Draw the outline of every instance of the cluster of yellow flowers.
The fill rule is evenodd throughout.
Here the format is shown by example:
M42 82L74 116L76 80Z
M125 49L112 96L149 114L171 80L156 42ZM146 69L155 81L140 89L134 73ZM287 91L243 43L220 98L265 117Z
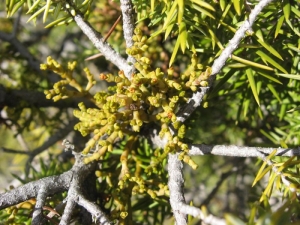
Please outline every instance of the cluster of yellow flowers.
M74 115L81 121L74 127L84 135L93 133L93 137L88 143L82 153L87 155L94 146L100 146L92 155L86 158L86 163L94 160L98 160L108 151L112 151L114 142L119 139L121 139L126 135L138 134L142 126L152 122L160 125L161 129L159 134L161 138L166 137L168 141L163 153L159 158L158 163L166 157L168 153L182 150L187 151L187 145L182 142L185 132L185 125L180 123L176 117L176 112L183 103L191 96L192 92L197 90L199 86L206 86L208 78L210 74L210 67L203 71L203 66L197 63L196 55L193 55L191 63L184 73L175 78L173 68L169 68L166 73L162 72L160 68L152 69L150 59L144 56L148 48L147 41L147 37L142 35L141 30L135 28L135 35L133 36L134 44L131 48L127 49L127 53L136 59L135 67L137 72L129 80L121 70L116 76L112 74L100 74L100 78L109 82L116 82L115 86L109 87L107 91L100 91L93 96L93 100L97 108L86 108L83 103L79 103L79 110L74 110ZM47 98L53 98L55 101L66 97L75 95L75 91L71 91L66 88L66 85L71 85L76 89L81 96L87 96L89 90L95 82L90 72L85 68L85 72L89 81L87 86L84 90L73 78L72 73L75 67L76 63L69 63L67 70L64 70L61 65L49 57L47 64L40 65L42 69L50 69L60 75L63 79L55 84L53 89L45 92ZM182 155L182 158L194 167L186 155ZM169 126L171 123L177 132L171 132ZM100 137L107 137L104 139Z
M73 111L74 115L81 121L75 125L75 129L80 131L82 135L93 135L82 152L85 156L85 163L107 159L110 155L106 154L114 150L114 144L119 140L126 139L126 144L122 147L119 165L120 171L102 170L96 171L96 175L106 182L113 190L111 194L116 205L116 217L120 216L124 219L127 215L126 204L128 196L124 196L123 191L142 194L147 193L152 199L159 195L168 195L167 185L160 179L162 162L165 162L169 153L180 152L179 158L194 168L198 167L187 153L188 145L183 141L186 129L184 124L177 120L176 113L181 106L185 103L200 86L207 86L207 80L210 75L210 67L203 71L203 66L197 63L196 55L192 56L191 63L185 71L178 76L171 67L164 72L159 68L150 68L153 64L149 58L145 56L149 53L149 45L147 37L142 35L141 30L135 29L134 44L131 48L127 49L127 53L136 59L135 67L136 71L129 80L121 70L117 75L109 74L100 74L100 79L116 84L105 91L100 91L93 95L88 92L95 83L94 77L87 68L84 69L88 82L84 89L72 76L77 62L69 63L66 70L50 56L45 64L40 65L43 70L49 69L60 75L62 79L54 85L53 89L45 91L46 97L55 101L66 98L79 96L87 98L96 105L92 108L87 108L83 103L79 103L79 108ZM141 151L140 147L135 147L142 128L155 123L160 127L159 136L167 141L164 149L148 150L144 149L147 153ZM118 185L116 189L114 177L118 177ZM156 174L157 178L146 178L152 174ZM115 158L109 162L114 162Z

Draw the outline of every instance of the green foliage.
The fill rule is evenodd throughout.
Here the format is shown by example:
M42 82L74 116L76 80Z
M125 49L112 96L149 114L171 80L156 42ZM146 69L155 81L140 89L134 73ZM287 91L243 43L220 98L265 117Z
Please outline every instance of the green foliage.
M267 96L273 95L274 100L272 103L273 107L282 107L281 100L289 97L282 90L287 81L280 77L297 79L299 75L299 27L293 26L299 18L299 5L294 2L283 1L283 3L277 2L271 3L267 8L258 18L253 28L235 51L228 63L222 70L227 75L218 77L219 81L209 97L222 96L230 99L231 93L242 103L237 111L236 121L248 120L249 115L259 115L258 120L268 116L271 112L262 112L260 108L252 104L251 98L251 92L256 102L262 107L270 107ZM177 38L171 50L170 64L177 63L175 56L179 59L183 58L178 54L179 45L184 53L187 46L191 52L197 52L199 58L204 65L210 64L215 57L219 55L222 50L231 38L243 21L247 19L251 6L238 0L232 1L206 2L202 1L154 1L134 1L139 13L137 17L141 20L147 18L151 21L149 25L156 31L151 35L154 36L164 33L165 40ZM297 89L298 82L288 82L292 89ZM283 38L283 42L277 40ZM297 98L293 102L297 103ZM278 118L282 118L282 114Z
M260 202L267 198L270 198L272 194L274 188L284 193L284 196L286 196L290 193L296 194L298 192L299 182L299 161L296 156L287 159L280 157L276 160L276 159L271 161L271 158L276 154L276 150L274 150L273 153L268 156L264 161L262 166L257 174L253 184L254 185L260 180L268 173L270 173L269 181L267 186L262 195Z
M142 35L140 30L136 29L134 39L135 45L126 51L137 59L135 66L138 72L132 76L132 81L126 78L121 70L117 76L110 74L100 74L100 79L110 82L115 82L115 86L109 87L107 91L98 92L92 96L89 91L95 82L89 71L85 69L88 80L87 88L81 88L72 75L76 63L69 63L65 70L58 62L49 57L46 64L41 65L42 70L48 69L60 75L62 79L54 85L53 89L45 92L47 98L51 98L55 101L66 98L76 96L85 97L94 102L97 108L86 108L83 102L79 104L79 110L75 110L74 114L81 121L74 127L83 134L81 135L94 134L81 153L87 155L84 162L88 163L93 160L101 160L103 168L95 173L100 181L101 193L112 197L106 205L112 212L111 218L120 218L127 225L132 218L132 214L136 214L138 210L151 211L148 215L149 219L153 217L152 212L156 214L154 218L161 220L167 215L163 212L168 205L167 198L168 194L166 173L162 169L165 164L168 153L184 150L179 157L194 168L198 167L189 156L185 154L187 146L183 141L185 133L185 126L176 121L175 112L191 95L200 86L206 86L210 71L210 67L203 71L203 67L194 55L190 65L180 77L174 77L174 68L169 68L165 74L157 67L154 71L150 66L151 60L143 55L148 50L147 37ZM166 137L168 142L165 149L151 149L147 143L139 144L143 140L137 137L144 126L154 123L161 127L160 136ZM135 203L130 207L128 203L130 194L136 195ZM172 122L177 132L173 136L167 128ZM121 140L125 140L117 150L113 145ZM107 138L102 139L103 135ZM70 86L74 88L71 91Z
M83 69L87 80L85 85L78 77L75 65L82 63L83 54L76 54L76 62L69 62L66 68L51 57L40 68L58 73L62 79L50 89L46 81L36 83L35 76L23 76L26 71L22 70L21 60L11 56L19 66L12 65L4 72L18 75L18 87L29 87L28 83L37 85L39 90L45 90L46 97L55 101L72 97L82 97L94 103L96 108L87 108L82 102L73 114L81 121L74 127L84 135L93 136L82 151L86 156L86 164L95 159L101 162L102 167L97 170L99 199L101 207L111 212L111 218L120 220L120 224L130 224L134 221L142 221L146 224L161 224L171 211L168 201L167 175L164 169L167 153L181 151L180 159L196 169L197 164L186 154L188 141L184 137L189 137L195 142L246 144L247 145L278 145L286 142L290 147L299 145L299 88L299 20L300 12L298 2L285 0L272 3L259 15L252 29L242 41L218 76L211 92L205 97L203 106L184 124L176 123L176 112L196 90L200 86L206 86L213 60L219 55L240 26L248 17L252 7L247 2L238 0L203 1L199 0L150 1L134 0L139 29L135 29L134 46L125 52L137 59L135 66L137 71L129 81L121 70L117 75L100 73L100 79L113 84L105 91L90 92L97 80L88 69ZM249 220L249 224L262 224L290 219L292 214L298 211L294 192L290 192L291 188L297 190L299 182L298 173L298 158L287 159L271 158L272 154L268 159L273 161L269 166L265 161L254 181L258 185L258 181L264 179L270 172L269 182L264 190L260 201L252 204ZM64 1L22 1L6 0L7 16L11 16L22 6L30 16L29 21L37 21L40 16L44 22L49 21L47 27L70 23L75 10L79 11L87 17L91 15L90 22L99 30L108 30L120 13L115 2L97 1L72 1L69 5ZM161 137L167 137L166 149L154 149L142 136L150 126L159 126ZM37 117L47 125L54 125L53 117L48 117L46 110L39 114L32 110L30 118L26 118L24 110L10 109L16 121L35 121ZM274 195L274 190L282 191L287 202L276 211L272 210L267 200ZM121 25L117 27L110 41L113 47L124 54ZM210 175L221 169L220 163L211 160L201 161L201 173L209 171ZM242 220L229 213L225 218L229 224L245 224ZM168 126L173 123L175 135L168 130ZM64 119L59 111L55 117L60 121ZM203 177L202 184L212 187ZM12 211L1 218L6 218L13 215ZM20 215L27 214L30 210L23 214L22 210L17 210ZM9 53L9 46L5 46L5 53ZM289 181L291 185L285 185L284 178ZM20 221L28 221L28 218L21 217ZM23 122L20 127L30 127ZM42 171L42 176L51 175ZM288 208L289 214L282 213ZM84 54L91 53L90 48Z
M46 64L41 65L41 69L49 69L59 74L62 80L55 84L53 89L45 92L47 98L51 98L55 101L76 95L85 96L95 103L98 108L86 108L83 103L79 103L80 110L75 110L74 114L81 121L74 127L84 135L93 133L93 137L82 151L84 155L91 154L85 158L86 164L94 160L109 161L108 173L102 172L106 169L95 172L97 176L106 181L105 188L108 184L112 191L111 195L114 200L112 205L116 208L114 217L121 217L125 222L128 212L128 196L121 193L136 193L143 196L139 202L149 202L148 195L156 202L161 202L156 207L160 207L163 202L156 196L164 196L166 191L166 175L161 169L166 161L167 154L171 152L183 151L179 158L194 168L198 167L189 156L185 154L187 146L183 141L186 126L177 122L175 114L177 109L183 104L199 86L206 86L210 71L210 67L203 71L203 66L197 62L197 57L193 56L190 66L180 77L174 77L173 69L169 68L165 74L157 67L154 71L150 66L151 60L143 55L148 48L147 37L142 35L140 30L136 29L134 39L135 45L126 51L137 60L135 66L138 72L129 81L121 70L117 76L110 74L100 74L100 79L117 83L106 91L97 92L93 96L87 93L94 83L91 74L85 69L89 81L85 89L80 88L77 82L71 77L76 63L69 63L66 70L57 62L49 57ZM149 147L139 151L138 140L138 135L144 126L153 123L159 125L161 129L159 134L162 138L166 137L168 142L164 150L150 150ZM113 146L118 141L125 138L126 143L120 150L116 151ZM172 122L177 132L172 135L167 128ZM116 178L119 176L118 189L113 188ZM68 86L74 87L78 93L68 90ZM120 154L120 159L113 163L116 155ZM113 165L121 168L117 170L113 169ZM107 138L102 139L103 135Z
M142 36L141 30L136 29L134 38L135 45L126 51L138 61L134 64L138 71L130 80L120 71L118 76L101 74L100 79L110 82L116 82L115 86L109 88L108 91L102 91L95 94L92 99L98 108L86 108L82 102L79 106L80 110L75 110L74 115L79 118L81 122L76 125L75 129L80 131L84 136L93 132L94 136L89 142L83 151L83 154L88 154L92 148L98 145L99 149L86 159L86 163L93 160L99 160L108 151L112 151L114 142L119 139L121 139L126 135L132 135L140 131L143 125L149 123L155 123L161 126L160 135L162 137L167 136L168 143L155 164L152 166L164 160L168 153L182 150L187 151L187 145L182 142L185 131L185 125L178 123L175 115L176 111L191 95L192 91L196 91L198 86L207 86L207 80L210 74L210 67L202 72L203 65L197 63L197 59L194 54L190 65L180 77L174 78L173 69L170 67L165 75L158 67L154 71L150 66L150 59L142 55L148 48L146 36ZM70 96L74 96L74 92L67 89L66 84L76 88L80 95L86 96L88 91L94 82L90 73L85 70L90 79L85 90L81 89L72 77L72 71L75 65L74 63L69 63L67 70L62 69L61 65L49 57L47 64L40 65L42 69L49 69L59 74L63 79L54 85L54 89L45 92L47 98L53 98L54 101ZM174 128L179 131L177 135L172 135L168 128L169 123L174 123ZM196 167L187 155L181 155L183 160L189 162L191 166ZM99 139L104 135L108 135L104 141Z
M73 1L69 3L66 1L59 1L49 0L45 1L37 0L29 0L27 1L23 0L19 1L15 0L6 0L6 6L7 16L9 17L16 13L21 7L26 7L27 11L26 13L32 15L27 21L36 21L38 16L43 15L43 22L45 23L50 13L52 17L51 20L54 20L46 26L47 28L58 25L67 24L73 21L72 15L70 15L68 11L70 10L71 14L75 15L75 9L80 11L84 15L88 16L92 0Z

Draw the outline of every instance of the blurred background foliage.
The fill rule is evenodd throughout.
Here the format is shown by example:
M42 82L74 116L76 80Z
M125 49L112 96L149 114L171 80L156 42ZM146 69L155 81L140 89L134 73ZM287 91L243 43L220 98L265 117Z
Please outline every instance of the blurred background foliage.
M203 103L187 122L188 127L187 136L192 143L221 144L232 144L252 146L297 147L300 141L299 135L300 117L299 113L300 47L299 29L300 7L298 1L275 1L266 7L258 17L252 29L243 40L223 69ZM82 69L87 66L95 75L104 72L117 73L117 69L101 56L92 60L85 61L88 57L98 53L63 9L65 1L37 0L20 1L6 0L6 5L0 5L0 84L9 89L36 91L42 92L49 89L58 78L53 74L39 70L39 64L46 62L46 57L50 55L62 64L76 59L78 65L74 74L76 79L84 86L86 82ZM211 66L213 61L225 47L243 21L247 19L251 10L259 1L225 0L214 1L188 0L134 0L136 23L151 40L147 55L153 62L152 66L161 68L165 72L171 65L178 75L186 69L193 53L197 54L200 63L206 66ZM223 217L225 212L228 224L246 224L241 221L252 221L255 215L259 218L254 224L283 224L287 224L297 220L296 212L299 207L293 195L288 201L282 201L277 193L268 201L258 202L265 185L261 182L250 188L259 167L255 159L228 158L213 156L204 156L194 158L202 172L185 167L186 191L186 200L198 206L204 206L215 215ZM1 106L0 146L11 149L29 151L40 146L61 127L67 124L72 116L72 108L38 107L29 106L24 102L14 107ZM73 2L75 8L81 11L95 29L105 35L120 15L119 1L78 1ZM163 219L167 225L172 223L168 204L156 204L150 198L136 201L135 221L145 221L136 224L162 224ZM0 164L1 180L12 181L11 173L22 174L27 158L26 154L10 154L1 152ZM57 157L62 153L62 147L56 144L48 148L33 165L43 171L40 166L44 159L51 168L51 160L64 160ZM107 41L121 54L125 55L126 48L122 36L122 26L120 22ZM72 133L68 137L75 144L82 148L86 140L76 133ZM107 84L100 81L96 76L97 84L91 91L95 92L105 89ZM32 168L29 177L23 177L27 182L29 178L36 179ZM144 207L149 210L149 214L138 210ZM190 224L199 224L199 220L191 219ZM2 182L1 189L7 188L7 183ZM147 206L140 206L143 200ZM142 149L147 145L141 142ZM278 157L273 161L281 161ZM56 164L58 172L61 168ZM298 166L292 169L298 170Z

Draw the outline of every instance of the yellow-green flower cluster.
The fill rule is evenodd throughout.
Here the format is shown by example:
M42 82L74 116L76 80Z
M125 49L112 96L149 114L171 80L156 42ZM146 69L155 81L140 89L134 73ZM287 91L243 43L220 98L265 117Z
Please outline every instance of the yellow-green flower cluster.
M116 206L116 218L126 218L128 197L132 194L142 195L146 193L155 199L159 196L169 194L164 183L162 167L165 163L168 153L180 152L179 158L194 168L198 167L187 154L189 146L183 141L186 129L185 125L178 121L176 115L177 110L185 103L200 86L207 86L207 80L210 75L210 67L204 70L202 65L197 63L196 55L193 55L191 63L185 71L178 76L171 67L164 72L159 68L150 68L153 64L149 58L145 57L149 49L146 36L143 36L140 30L136 29L133 39L135 44L126 51L136 59L135 67L136 71L129 80L121 70L117 75L109 74L100 74L100 80L116 83L105 91L101 91L93 95L88 92L95 83L93 76L86 68L85 72L88 82L85 89L72 77L76 62L69 63L66 69L50 57L47 60L47 64L40 65L42 69L48 69L60 75L62 80L56 83L52 89L45 92L47 98L52 99L56 101L63 98L78 96L86 97L94 103L96 107L88 109L83 103L79 103L79 109L72 112L81 121L75 125L75 129L80 131L82 135L93 135L82 152L85 156L85 163L101 160L105 162L116 162L119 169L98 170L96 174L99 179L106 182L112 190L111 195ZM150 123L154 123L160 127L159 136L166 139L165 149L138 149L137 144L142 127L146 127ZM115 157L111 158L109 153L114 151L113 147L116 141L126 138L126 144L121 148L120 159ZM171 132L170 127L174 128Z
M121 70L116 76L112 74L100 74L100 79L115 83L115 86L111 87L106 91L102 91L97 93L93 96L93 100L97 108L86 108L83 103L79 104L79 110L74 110L74 115L81 121L74 127L84 135L93 133L93 137L88 143L82 154L88 154L93 147L97 149L92 155L86 159L87 163L93 160L98 160L108 151L112 151L114 142L119 139L121 139L126 135L138 134L143 126L149 122L153 122L161 126L159 136L168 138L168 142L163 152L158 154L156 164L165 159L168 153L182 150L187 151L187 145L182 142L185 132L185 126L177 121L176 114L177 109L191 96L192 91L196 91L199 86L206 86L208 78L210 74L210 67L203 72L203 66L197 63L196 55L193 55L191 63L187 70L179 76L175 76L173 68L169 68L165 73L160 68L152 69L150 59L144 56L148 48L147 41L147 37L142 35L140 30L136 29L133 38L134 44L131 48L127 49L127 53L133 56L136 60L135 67L137 71L129 80ZM54 89L46 92L47 98L52 98L55 100L69 96L72 94L65 86L68 84L76 88L79 93L85 93L91 88L94 83L91 75L87 69L86 72L89 83L84 91L80 86L72 77L72 73L76 64L70 62L66 71L55 61L49 57L46 64L40 66L44 69L49 69L61 75L63 79L54 85ZM177 131L173 134L168 128L171 123Z
M40 68L42 69L40 70L50 70L60 75L62 79L56 83L54 85L53 89L44 91L47 99L52 99L55 101L57 101L61 99L65 99L71 97L77 97L90 95L89 91L96 81L95 81L93 76L87 68L84 69L84 71L88 80L88 82L86 87L84 90L82 87L73 77L73 72L77 64L76 60L68 63L67 69L63 68L61 64L56 61L50 56L47 59L47 64L41 64ZM70 89L70 87L72 87L76 89L74 90Z

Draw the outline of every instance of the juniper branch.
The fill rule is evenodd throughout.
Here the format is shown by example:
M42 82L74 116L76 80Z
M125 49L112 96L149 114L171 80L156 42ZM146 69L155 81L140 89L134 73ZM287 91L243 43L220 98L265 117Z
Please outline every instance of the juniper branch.
M41 186L45 185L48 187L47 194L50 195L61 192L67 190L70 184L73 175L73 171L71 170L60 175L43 178L37 181L30 182L17 188L11 190L4 193L0 194L0 210L17 204L25 201L29 199L33 198L37 196Z
M96 218L101 224L105 225L109 225L110 223L109 219L106 216L97 205L93 203L88 200L82 195L81 191L81 187L84 183L85 178L86 178L89 173L88 174L86 173L92 171L95 169L96 163L94 162L95 163L84 164L83 159L82 161L83 157L80 153L74 153L75 155L76 161L78 161L78 165L84 167L88 165L92 168L94 168L88 171L84 170L77 170L72 179L68 193L67 201L65 209L60 222L60 225L65 225L70 224L70 221L71 217L74 207L78 204L82 206L90 212L93 218Z
M232 52L237 48L240 43L240 41L244 38L246 31L250 30L256 19L258 15L263 9L266 6L274 0L261 0L255 7L251 12L248 19L244 21L240 28L237 31L234 36L229 42L229 43L217 59L215 59L211 69L213 70L208 80L208 87L201 87L199 91L193 94L192 98L189 99L187 103L177 114L177 120L184 122L194 111L201 103L205 94L207 93L212 86L217 74L221 71L225 64L227 59L231 56Z
M42 208L44 205L46 197L63 191L68 190L68 196L66 205L60 224L69 224L72 211L73 208L78 204L86 208L96 220L100 222L101 225L106 225L111 223L98 206L84 197L81 193L80 189L88 175L95 170L97 163L93 162L86 164L83 162L84 156L78 153L74 152L75 158L75 163L72 168L72 169L60 175L52 176L40 179L40 180L31 182L14 189L1 194L0 195L0 210L20 203L32 198L37 197L36 207L33 214L33 224L40 224L42 220Z

